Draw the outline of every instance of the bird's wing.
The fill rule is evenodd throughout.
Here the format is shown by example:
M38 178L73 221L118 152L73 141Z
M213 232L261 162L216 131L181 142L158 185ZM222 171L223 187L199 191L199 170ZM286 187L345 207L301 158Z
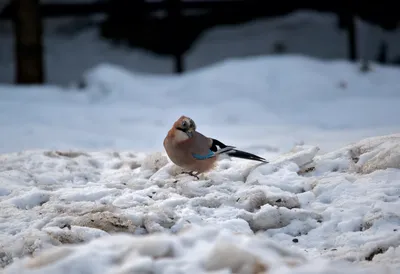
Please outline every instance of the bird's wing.
M199 160L203 160L211 158L216 156L216 155L213 151L209 150L210 151L206 154L202 154L192 153L192 155L195 159Z
M220 154L226 154L232 157L258 161L268 163L265 159L254 154L243 151L237 149L233 146L228 146L216 139L206 137L200 133L196 132L194 136L192 151L191 152L193 157L198 160L203 160L215 157Z
M198 132L195 132L193 138L192 146L191 149L191 153L194 158L198 160L203 160L211 158L216 156L219 154L225 153L232 150L234 148L233 147L222 144L218 147L218 143L214 143L213 139L211 139L205 136Z

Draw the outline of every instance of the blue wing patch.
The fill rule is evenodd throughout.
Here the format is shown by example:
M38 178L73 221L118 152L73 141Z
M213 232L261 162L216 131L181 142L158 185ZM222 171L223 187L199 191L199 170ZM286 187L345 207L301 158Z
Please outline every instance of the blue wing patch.
M215 153L212 151L210 149L207 155L203 155L192 153L192 155L195 159L199 160L203 160L211 158L215 156Z

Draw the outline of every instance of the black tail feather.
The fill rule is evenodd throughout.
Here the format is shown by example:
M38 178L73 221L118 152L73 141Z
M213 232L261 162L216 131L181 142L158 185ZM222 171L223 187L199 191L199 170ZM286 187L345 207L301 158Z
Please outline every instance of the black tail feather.
M256 155L246 152L235 149L231 149L233 150L226 153L226 154L232 157L240 158L245 159L258 161L266 163L269 163L265 159ZM226 145L219 141L215 139L212 139L212 144L210 149L215 152L216 152L220 149L228 148L229 146Z
M239 158L245 159L258 161L266 163L269 163L265 159L256 155L246 152L238 150L235 149L234 151L227 153L229 156Z

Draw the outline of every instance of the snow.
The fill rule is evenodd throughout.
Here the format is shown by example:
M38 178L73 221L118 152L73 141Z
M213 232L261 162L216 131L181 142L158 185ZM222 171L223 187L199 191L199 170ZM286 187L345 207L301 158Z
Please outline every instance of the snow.
M302 56L285 55L226 60L213 66L179 76L160 76L131 73L118 66L102 64L86 72L82 77L83 88L53 86L35 87L16 87L9 85L0 86L0 123L5 133L0 136L0 152L11 152L26 149L87 149L91 150L106 149L128 149L145 152L163 151L162 141L171 124L182 114L192 117L200 127L201 132L241 148L262 153L274 153L291 149L294 144L308 143L320 146L325 152L365 137L395 133L399 130L398 123L400 98L397 94L400 87L398 81L399 69L372 64L372 71L365 73L360 72L358 65L340 61L323 61ZM347 83L346 87L339 86L342 81Z
M97 273L101 268L104 273L127 273L134 270L143 273L181 273L189 271L196 273L214 270L218 273L258 273L266 269L272 273L360 273L364 271L388 270L399 271L400 219L398 212L400 205L400 134L365 139L329 153L319 154L319 147L307 145L296 146L293 150L273 158L269 164L257 164L243 160L221 159L214 170L195 180L168 161L164 153L138 154L129 151L97 152L27 151L1 155L0 187L4 190L0 202L2 222L0 239L3 266L13 261L5 273ZM17 259L32 254L32 258Z
M84 67L79 63L94 57L97 51L111 56L119 50L109 51L95 42L92 55L84 50L74 59L76 63L53 71L52 85L20 87L7 84L0 85L0 250L0 264L5 273L227 273L398 273L400 269L400 192L399 69L371 63L371 71L361 72L360 65L340 60L316 59L297 54L232 58L179 76L147 74L95 58ZM215 169L195 180L170 162L163 149L162 142L171 125L182 114L195 119L199 132L266 158L269 164L226 158L220 160ZM67 86L59 85L66 76L80 83ZM136 52L143 62L154 57ZM321 23L331 24L329 17L318 17ZM302 17L297 14L285 19L293 22ZM211 30L203 41L213 43ZM79 38L81 42L89 38L86 33ZM69 54L59 54L60 62ZM156 63L143 65L153 67Z

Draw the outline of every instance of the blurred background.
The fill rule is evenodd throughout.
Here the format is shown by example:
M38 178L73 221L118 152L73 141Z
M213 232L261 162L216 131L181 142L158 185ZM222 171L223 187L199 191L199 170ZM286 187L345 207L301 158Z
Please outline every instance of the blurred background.
M400 37L398 29L400 18L395 6L395 1L283 1L240 0L44 0L0 0L0 83L36 84L46 83L64 85L77 82L85 71L101 63L109 63L122 66L131 71L165 75L176 74L200 68L229 58L264 55L274 55L295 53L323 59L345 59L361 63L365 67L370 61L397 66L400 62Z
M195 119L204 135L213 136L255 154L281 153L298 144L314 144L329 150L366 137L399 132L400 48L399 14L394 1L318 1L200 0L0 0L0 141L0 152L20 151L26 149L130 149L144 151L163 150L163 139L174 121L183 114Z

